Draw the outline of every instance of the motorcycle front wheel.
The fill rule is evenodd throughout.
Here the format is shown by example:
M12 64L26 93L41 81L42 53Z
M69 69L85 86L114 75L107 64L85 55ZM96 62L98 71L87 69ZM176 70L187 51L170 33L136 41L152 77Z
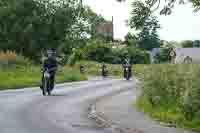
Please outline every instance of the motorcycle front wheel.
M43 83L43 87L42 92L43 96L46 96L46 92L48 92L48 79L45 79Z

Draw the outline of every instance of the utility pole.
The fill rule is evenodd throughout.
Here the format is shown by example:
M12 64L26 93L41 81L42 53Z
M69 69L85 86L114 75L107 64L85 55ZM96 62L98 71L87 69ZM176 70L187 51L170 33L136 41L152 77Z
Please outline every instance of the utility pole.
M112 15L112 42L114 42L114 17Z

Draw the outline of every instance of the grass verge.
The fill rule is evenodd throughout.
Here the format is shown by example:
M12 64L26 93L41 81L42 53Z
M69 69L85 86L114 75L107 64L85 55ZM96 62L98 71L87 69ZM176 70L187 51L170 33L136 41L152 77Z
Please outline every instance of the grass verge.
M17 68L0 68L0 90L11 89L15 89L20 88L37 86L40 84L41 78L41 71L40 67L19 67ZM56 75L56 83L60 83L67 82L76 81L87 80L87 78L85 75L81 75L77 70L69 67L63 67Z
M200 113L199 109L200 105L200 88L199 90L200 82L200 77L199 79L200 71L200 65L196 64L190 65L186 64L176 65L164 64L166 65L152 65L141 67L138 71L137 75L141 82L140 89L141 87L141 96L139 97L134 105L141 111L149 115L153 119L162 123L166 123L163 125L170 126L190 129L195 131L200 132Z
M171 108L162 106L161 107L157 107L155 108L149 101L145 96L140 96L134 104L133 106L135 107L136 106L139 111L143 112L149 116L154 120L160 122L160 124L165 126L172 127L177 127L182 128L189 129L193 131L200 132L200 120L198 119L194 119L190 121L185 119L185 118L182 112L176 111L176 107L174 106L173 108L171 105Z

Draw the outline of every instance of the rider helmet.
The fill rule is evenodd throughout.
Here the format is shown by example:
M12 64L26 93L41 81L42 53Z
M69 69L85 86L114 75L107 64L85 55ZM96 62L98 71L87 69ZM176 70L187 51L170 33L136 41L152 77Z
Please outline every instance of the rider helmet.
M47 52L47 56L50 57L54 57L56 53L55 49L48 49Z

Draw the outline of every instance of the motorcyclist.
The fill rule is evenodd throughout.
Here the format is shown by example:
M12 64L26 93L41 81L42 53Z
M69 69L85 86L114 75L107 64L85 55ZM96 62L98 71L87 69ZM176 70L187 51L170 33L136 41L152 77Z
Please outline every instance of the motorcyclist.
M54 87L55 76L57 68L57 63L55 54L56 54L55 50L54 49L50 49L48 50L47 51L47 59L44 60L42 68L43 73L42 76L42 80L41 88L42 90L43 86L44 73L47 69L48 70L50 75L50 84L49 88L51 92L52 91Z
M123 65L124 73L124 77L125 79L128 74L130 78L132 76L132 72L130 63L129 58L128 60L126 57L125 62Z
M85 67L82 65L80 65L80 73L83 74L85 73Z
M107 68L107 67L103 61L103 63L101 68L102 72L102 76L105 77L106 77L108 73Z

